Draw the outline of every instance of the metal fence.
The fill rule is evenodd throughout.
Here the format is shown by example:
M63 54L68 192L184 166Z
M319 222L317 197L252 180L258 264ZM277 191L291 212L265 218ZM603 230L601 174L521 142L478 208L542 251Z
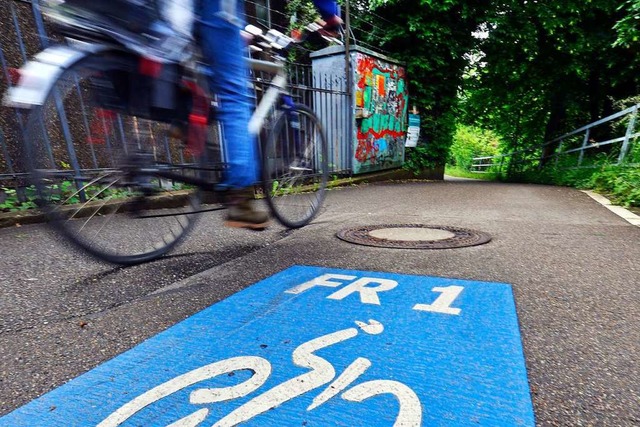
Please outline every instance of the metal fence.
M511 172L518 172L550 165L560 169L589 168L596 166L605 158L607 162L622 166L640 166L637 159L631 159L630 154L635 143L639 151L637 139L640 135L636 130L636 121L640 104L631 107L565 134L538 146L494 156L475 157L470 168L470 172L481 173L490 173L503 174L507 169Z
M39 7L37 2L9 0L0 0L0 22L2 22L2 30L0 34L0 66L2 70L0 78L0 91L3 95L6 90L16 82L18 76L17 71L22 64L31 56L43 48L49 41ZM23 174L21 143L22 133L25 118L9 109L0 106L0 185L10 185Z
M0 64L2 71L0 90L2 94L16 82L17 71L26 60L46 46L62 39L44 22L37 2L26 0L0 0L0 20L3 24L3 30L0 34ZM330 163L333 173L343 173L348 171L349 147L341 141L347 141L347 116L340 117L332 113L336 101L347 103L346 77L336 80L335 76L313 75L309 65L291 64L289 68L290 90L295 101L306 105L319 113L321 117L331 119L325 125L335 137L329 140L329 149L333 159L339 159ZM22 157L22 138L25 118L15 111L4 107L0 107L0 187L22 187L25 173ZM110 150L115 144L105 144L97 151L88 154L92 159L89 167L95 170L101 164L99 156L112 156ZM59 121L80 121L87 117L85 105L80 105L80 111L61 111ZM268 80L263 76L253 75L253 85L258 100L261 91ZM70 152L73 148L73 144L58 141L58 146L63 147L67 152L60 153L61 159L73 159L77 153ZM168 162L177 160L183 162L187 153L165 150ZM60 138L68 142L72 136L61 131ZM72 165L77 174L85 167L81 165ZM61 123L60 129L68 128L68 123ZM3 194L0 190L0 203ZM59 105L58 108L70 108Z
M313 71L310 65L293 64L289 67L290 89L295 101L310 107L316 113L322 124L328 141L329 161L330 172L336 174L350 174L352 170L352 146L347 142L351 140L349 133L351 116L347 113L350 102L347 91L347 79L345 73L337 77L333 74L322 73L317 70Z

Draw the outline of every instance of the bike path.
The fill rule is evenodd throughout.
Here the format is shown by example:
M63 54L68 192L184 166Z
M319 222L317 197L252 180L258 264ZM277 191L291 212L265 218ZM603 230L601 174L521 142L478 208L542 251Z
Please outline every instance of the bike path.
M0 411L4 415L110 359L192 315L296 264L322 266L329 269L369 271L511 284L515 299L536 421L538 425L592 425L637 426L640 414L639 330L637 320L640 315L640 229L618 217L578 190L547 186L460 181L456 182L386 183L330 191L322 213L310 226L291 232L274 226L261 234L221 228L223 213L206 214L189 239L169 256L149 264L121 269L97 263L70 250L35 225L0 230L3 251L0 261ZM456 226L490 233L491 243L463 249L430 251L374 248L349 244L334 237L344 227L403 223ZM282 359L289 379L308 371L293 364L293 348L307 341L300 341L287 350ZM335 359L337 376L357 357L370 358L366 353L352 354L349 360ZM352 320L318 332L315 337L358 326ZM343 399L338 395L319 407L320 411ZM447 366L456 365L456 357L438 361ZM257 389L256 395L273 388L274 382ZM367 334L362 333L343 344L356 343ZM413 310L397 310L396 317L404 316ZM252 351L244 355L266 356L270 354ZM312 392L294 400L316 397ZM290 315L300 323L301 316L294 312ZM388 301L381 292L381 308ZM98 405L109 400L96 397ZM240 406L247 398L233 400ZM368 378L364 377L353 382L354 386ZM296 417L294 426L305 421Z
M359 426L483 425L534 426L534 418L511 286L505 284L316 267L294 266L266 279L198 313L110 361L0 419L0 426L107 426L132 425L159 426L236 425L282 426L286 425Z

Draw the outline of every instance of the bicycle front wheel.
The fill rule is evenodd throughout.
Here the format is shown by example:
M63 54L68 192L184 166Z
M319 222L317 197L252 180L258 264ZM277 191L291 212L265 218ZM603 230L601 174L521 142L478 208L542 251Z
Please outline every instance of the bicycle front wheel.
M26 127L25 140L26 160L32 186L50 224L79 248L104 261L121 264L135 264L151 260L164 254L182 240L193 225L200 202L200 194L197 188L179 182L162 179L156 173L162 169L196 174L199 161L185 152L182 141L170 138L167 124L136 116L127 112L123 92L118 82L124 82L136 70L137 58L115 53L88 56L65 71L56 82L42 106L33 109Z
M290 228L299 228L309 223L317 214L324 200L328 177L328 148L326 138L319 120L312 110L305 106L296 104L292 107L279 111L271 132L263 148L262 157L263 191L272 214L283 225Z

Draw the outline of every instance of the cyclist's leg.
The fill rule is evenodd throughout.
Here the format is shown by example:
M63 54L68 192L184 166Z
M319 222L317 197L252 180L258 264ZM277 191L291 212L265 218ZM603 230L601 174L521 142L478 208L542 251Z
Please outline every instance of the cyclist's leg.
M218 115L223 127L223 135L228 161L226 178L224 184L230 188L237 189L251 186L258 181L257 148L253 136L249 135L247 128L253 103L247 86L248 70L245 60L246 47L239 30L243 24L242 2L238 0L213 0L202 2L200 14L201 22L200 34L203 53L215 73L209 81L212 91L217 94L220 104Z
M258 180L258 167L257 146L254 138L248 131L253 99L249 94L248 83L248 70L245 60L246 46L240 35L240 29L243 24L242 4L237 0L214 0L200 2L200 34L203 54L216 73L209 79L212 91L217 94L220 105L218 116L221 122L223 131L223 141L227 155L227 168L223 185L230 189L228 214L226 225L256 229L263 229L268 223L268 214L254 210L252 205L253 193L252 187Z

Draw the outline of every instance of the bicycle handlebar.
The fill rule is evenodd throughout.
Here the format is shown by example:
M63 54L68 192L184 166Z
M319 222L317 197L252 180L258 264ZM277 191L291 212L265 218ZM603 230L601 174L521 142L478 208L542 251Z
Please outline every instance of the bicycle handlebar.
M257 46L254 46L254 50L258 51L271 49L282 52L285 52L296 46L301 44L305 41L312 35L317 33L324 39L330 42L339 44L343 44L341 40L331 36L326 29L326 25L320 25L317 21L309 24L301 31L298 30L294 37L288 36L277 30L271 29L265 33L260 29L252 25L246 26L244 30L245 35L251 40L258 40Z

